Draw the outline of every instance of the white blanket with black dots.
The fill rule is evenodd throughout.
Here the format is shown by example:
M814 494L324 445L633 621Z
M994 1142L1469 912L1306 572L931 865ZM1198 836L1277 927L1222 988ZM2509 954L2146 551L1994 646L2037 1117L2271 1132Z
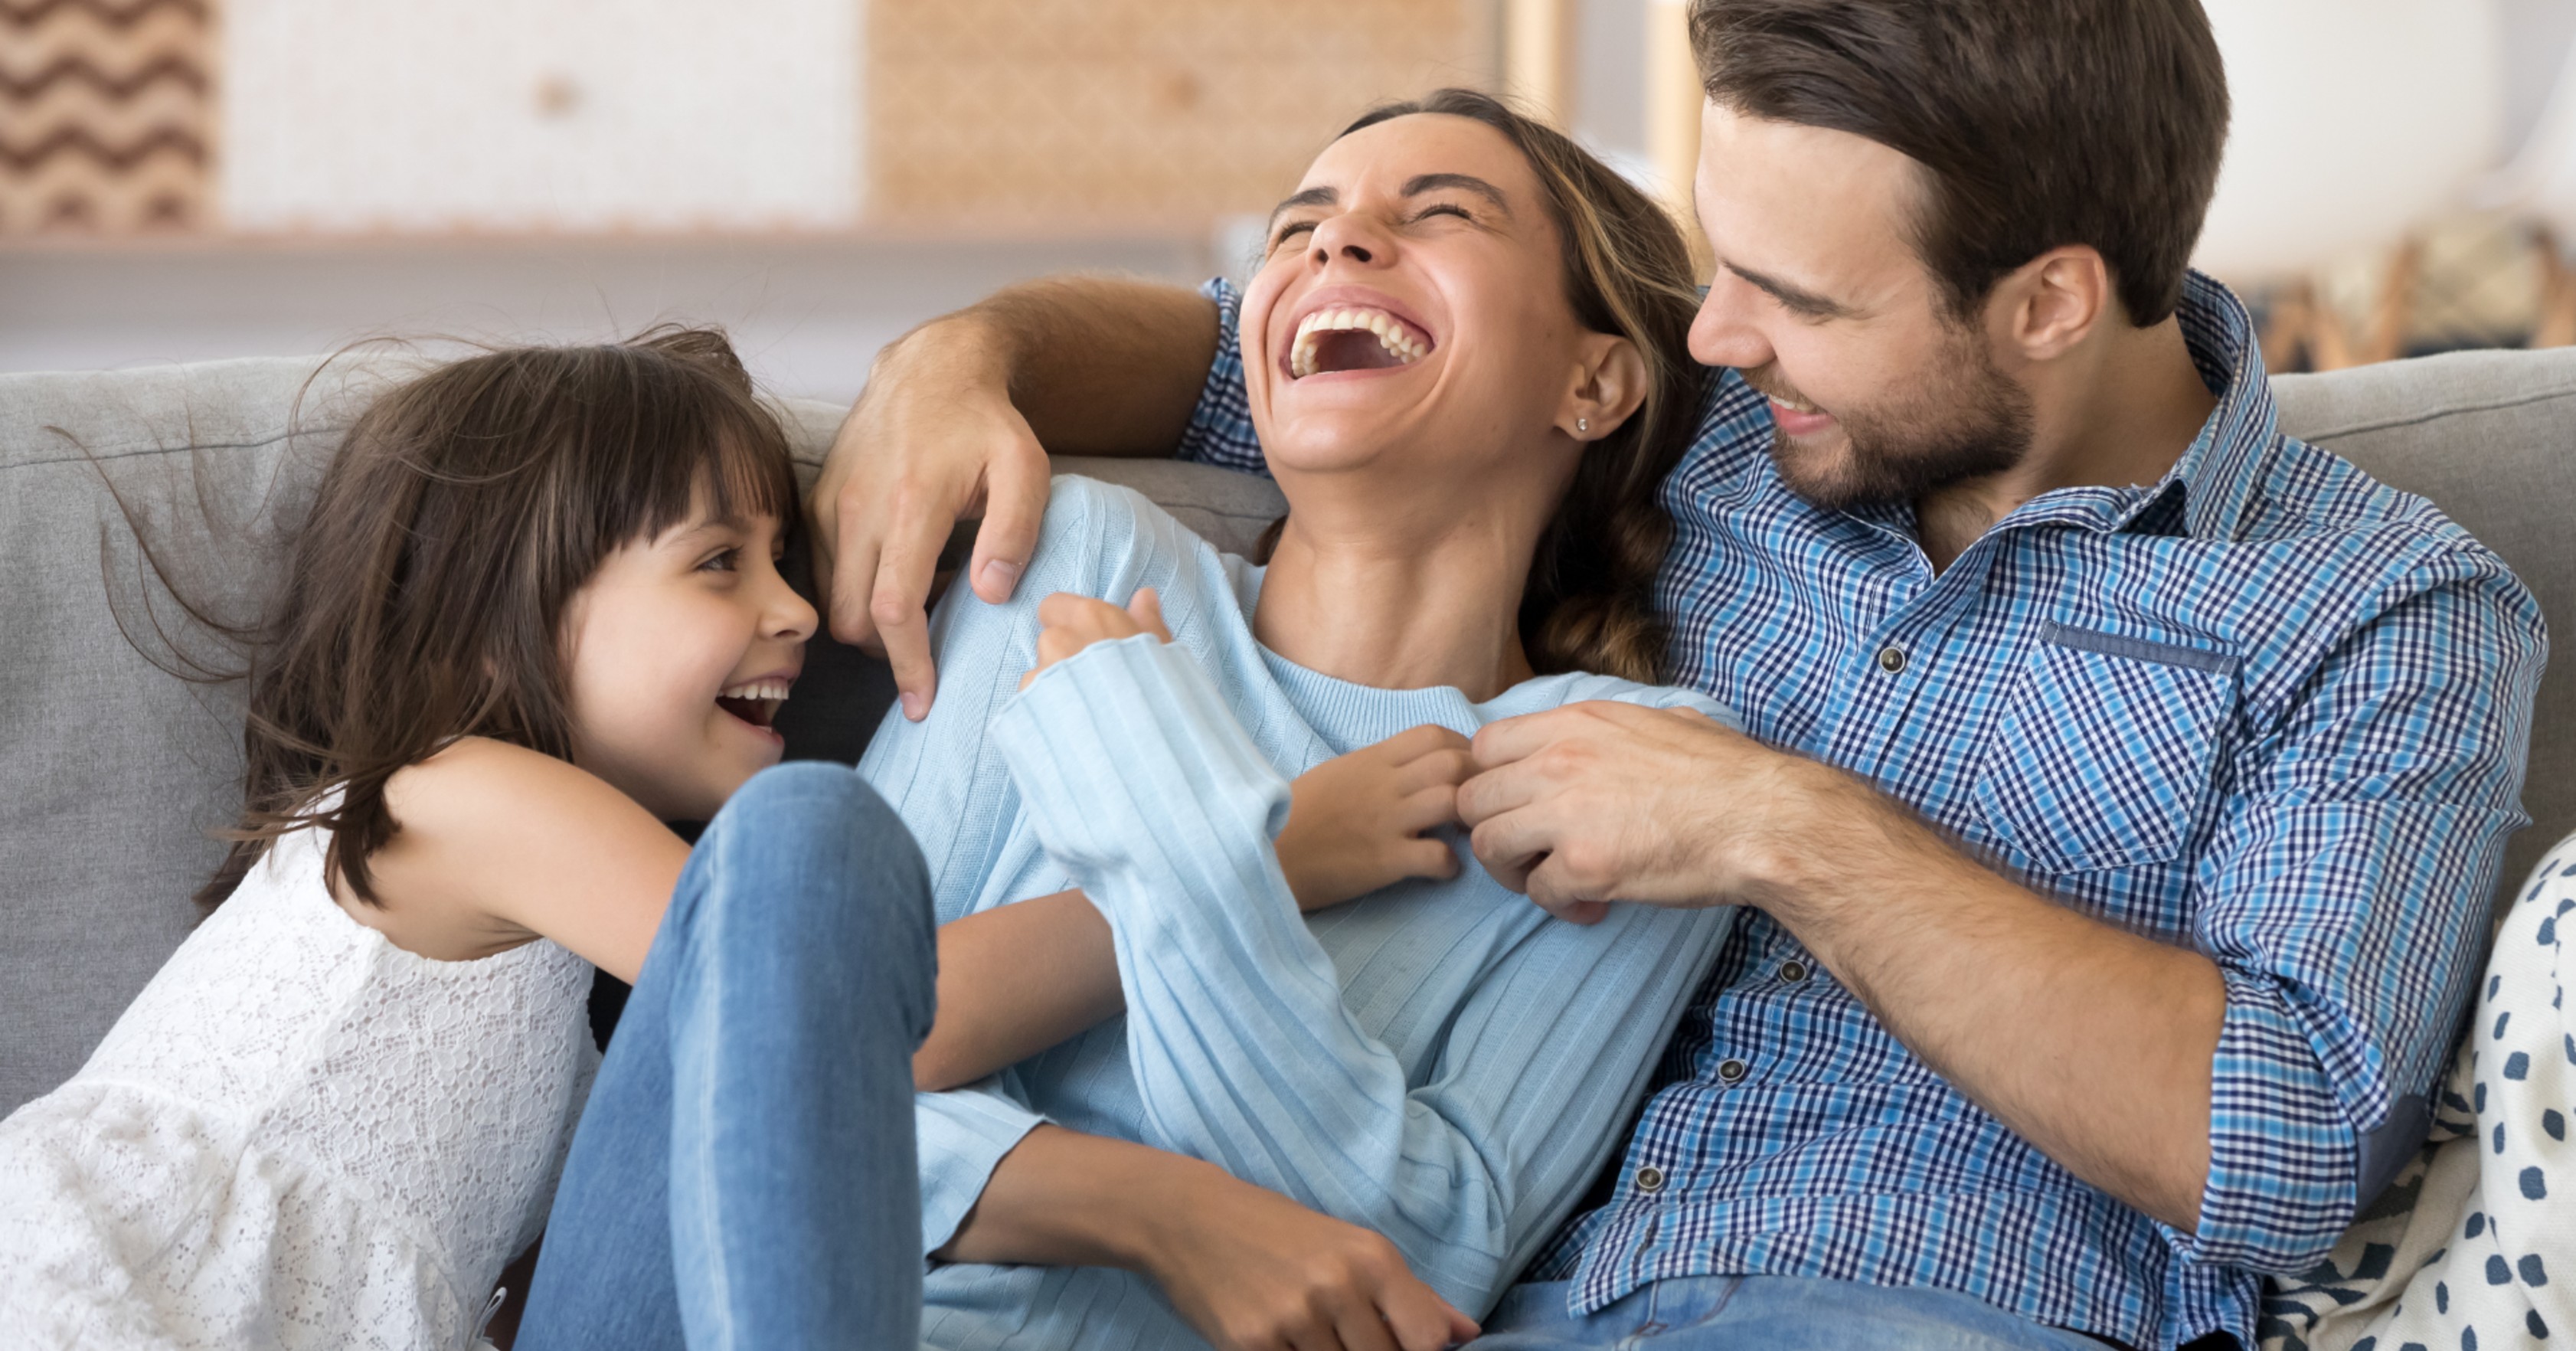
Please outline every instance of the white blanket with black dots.
M2321 1266L2303 1278L2274 1282L2260 1327L2264 1351L2507 1351L2576 1345L2576 1146L2569 1141L2569 1117L2576 1114L2576 1009L2569 1008L2564 985L2576 970L2576 837L2570 837L2534 872L2498 930L2471 1029L2439 1097L2431 1140Z

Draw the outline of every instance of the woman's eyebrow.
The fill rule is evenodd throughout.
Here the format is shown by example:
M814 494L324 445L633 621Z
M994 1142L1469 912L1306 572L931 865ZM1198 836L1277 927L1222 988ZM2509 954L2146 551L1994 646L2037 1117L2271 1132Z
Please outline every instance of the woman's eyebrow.
M1505 216L1511 215L1510 204L1502 192L1489 182L1470 175L1457 173L1434 173L1414 176L1403 185L1403 196L1411 197L1443 189L1464 190L1481 196Z
M1338 191L1329 185L1305 189L1279 202L1270 214L1270 224L1275 227L1278 217L1289 211L1306 206L1330 206L1338 203Z

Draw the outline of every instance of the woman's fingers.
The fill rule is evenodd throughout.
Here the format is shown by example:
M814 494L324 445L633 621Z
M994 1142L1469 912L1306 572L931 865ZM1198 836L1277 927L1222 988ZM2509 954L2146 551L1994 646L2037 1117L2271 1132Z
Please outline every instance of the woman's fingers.
M1480 1327L1421 1282L1409 1277L1381 1295L1379 1309L1383 1322L1402 1351L1437 1351L1468 1342L1480 1334Z

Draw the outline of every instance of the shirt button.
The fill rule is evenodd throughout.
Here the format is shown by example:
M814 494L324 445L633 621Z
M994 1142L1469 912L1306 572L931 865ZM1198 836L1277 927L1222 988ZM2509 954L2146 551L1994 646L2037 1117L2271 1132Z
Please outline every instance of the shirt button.
M1635 1175L1635 1185L1641 1193L1652 1194L1660 1192L1666 1182L1665 1174L1658 1168L1650 1165L1639 1168Z
M1748 1067L1743 1060L1735 1058L1727 1058L1717 1068L1717 1076L1725 1083L1731 1085L1743 1079L1748 1072Z
M1890 674L1897 674L1905 670L1908 662L1907 654L1899 645L1891 644L1879 650L1876 660L1881 669Z
M1809 968L1802 962L1795 960L1784 962L1779 971L1780 979L1786 983L1795 984L1806 982L1810 974Z

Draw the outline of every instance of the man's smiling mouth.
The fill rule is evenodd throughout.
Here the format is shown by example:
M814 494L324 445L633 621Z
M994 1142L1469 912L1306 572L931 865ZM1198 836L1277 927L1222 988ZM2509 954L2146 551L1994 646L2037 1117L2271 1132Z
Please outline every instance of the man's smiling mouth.
M1289 351L1289 373L1292 379L1335 371L1388 368L1409 365L1427 355L1432 345L1428 336L1388 312L1367 305L1324 308L1301 320Z

